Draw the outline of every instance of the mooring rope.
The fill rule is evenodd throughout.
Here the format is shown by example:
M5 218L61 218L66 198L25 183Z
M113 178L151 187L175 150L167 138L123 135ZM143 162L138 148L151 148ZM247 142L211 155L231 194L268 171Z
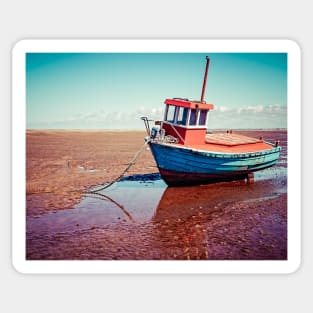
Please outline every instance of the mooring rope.
M114 180L108 184L98 189L94 190L86 190L86 193L96 193L105 189L109 187L115 183L116 182L120 180L131 167L132 166L135 164L137 159L140 155L146 146L148 142L148 141L144 143L144 144L137 152L124 171Z

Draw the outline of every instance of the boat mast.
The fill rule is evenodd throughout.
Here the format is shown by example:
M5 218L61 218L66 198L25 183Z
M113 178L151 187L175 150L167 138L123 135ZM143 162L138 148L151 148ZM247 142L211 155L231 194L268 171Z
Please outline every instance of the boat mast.
M206 66L205 71L203 84L201 98L201 103L205 102L204 101L204 97L206 86L207 77L209 64L210 63L210 59L207 55L206 58Z

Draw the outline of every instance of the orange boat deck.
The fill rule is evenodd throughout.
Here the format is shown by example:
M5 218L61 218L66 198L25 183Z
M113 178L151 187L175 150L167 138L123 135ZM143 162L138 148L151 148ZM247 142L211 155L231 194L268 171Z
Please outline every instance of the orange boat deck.
M237 134L225 133L217 133L215 134L210 134L206 135L204 144L186 144L185 146L189 148L200 150L217 152L224 153L237 153L256 152L260 151L269 150L273 148L273 146L264 142L262 138L258 139Z
M215 134L207 134L205 138L205 142L207 143L223 145L229 146L233 146L249 144L254 143L262 143L263 141L261 138L259 139L254 138L242 135L230 133L217 133Z

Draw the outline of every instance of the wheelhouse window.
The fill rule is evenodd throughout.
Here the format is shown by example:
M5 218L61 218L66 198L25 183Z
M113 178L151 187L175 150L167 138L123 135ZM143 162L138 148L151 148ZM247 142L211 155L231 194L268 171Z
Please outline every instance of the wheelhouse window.
M164 117L164 121L178 125L189 126L199 126L201 127L206 126L207 122L208 115L209 109L189 108L172 105L167 105L165 111Z
M188 112L188 108L186 108L180 107L178 112L177 123L178 124L182 125L186 125L187 124Z
M189 126L190 125L196 125L197 121L197 110L195 109L191 109L190 114Z
M173 123L175 119L175 117L176 107L171 105L168 105L167 112L165 119L166 121L171 122Z
M208 110L201 110L200 113L199 121L199 125L206 125L207 115Z

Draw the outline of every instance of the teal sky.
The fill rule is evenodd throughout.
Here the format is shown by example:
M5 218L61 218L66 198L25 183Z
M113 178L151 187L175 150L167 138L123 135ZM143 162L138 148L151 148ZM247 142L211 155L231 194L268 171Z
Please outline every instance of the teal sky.
M208 129L223 128L287 128L287 53L200 53L26 53L26 124L28 129L144 129L140 116L147 116L153 119L160 119L163 115L164 102L165 98L180 97L196 100L200 99L205 66L205 55L211 58L205 98L206 102L215 104L215 109L210 113Z

